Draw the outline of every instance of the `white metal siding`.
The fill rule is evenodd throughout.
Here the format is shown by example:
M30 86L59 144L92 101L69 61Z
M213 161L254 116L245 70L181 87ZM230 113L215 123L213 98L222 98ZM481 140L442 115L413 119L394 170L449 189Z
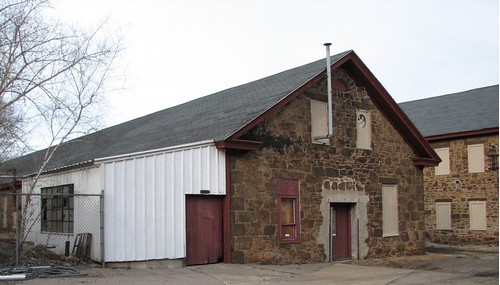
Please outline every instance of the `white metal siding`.
M74 201L74 226L73 233L67 234L41 232L40 215L40 196L32 196L34 210L36 221L32 224L28 222L29 226L32 226L27 238L28 241L32 241L38 244L50 244L56 247L52 251L62 255L65 251L65 242L70 240L70 249L72 248L75 239L75 235L79 233L92 233L91 259L97 261L101 261L100 246L100 229L99 225L100 219L100 205L99 197L76 197ZM74 170L53 174L42 175L37 182L36 186L32 193L41 194L41 188L50 187L67 184L74 184L74 194L100 194L102 189L99 168L95 167L81 168L83 169ZM29 191L31 180L27 179L23 181L23 193ZM94 221L98 225L91 225Z
M105 198L105 261L126 261L160 259L175 259L185 257L185 194L200 194L200 190L209 190L210 194L225 195L225 161L224 152L218 150L212 144L165 151L157 153L102 162Z

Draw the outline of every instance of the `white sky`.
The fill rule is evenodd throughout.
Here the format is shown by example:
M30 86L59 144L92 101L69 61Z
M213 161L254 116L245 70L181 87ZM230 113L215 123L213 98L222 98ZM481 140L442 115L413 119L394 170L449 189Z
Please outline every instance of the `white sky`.
M323 43L332 41L331 54L353 49L397 102L402 102L472 89L499 83L499 0L378 0L194 0L55 0L54 5L64 19L81 23L92 23L108 17L113 26L121 29L126 50L121 56L120 70L126 76L123 88L109 95L108 126L141 116L326 57Z

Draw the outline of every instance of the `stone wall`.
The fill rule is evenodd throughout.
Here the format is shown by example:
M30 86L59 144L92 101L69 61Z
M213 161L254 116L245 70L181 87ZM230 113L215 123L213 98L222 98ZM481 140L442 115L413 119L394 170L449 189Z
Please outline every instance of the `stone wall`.
M360 258L415 254L422 254L424 245L423 188L423 171L413 165L412 160L415 156L413 152L382 114L370 101L363 100L363 89L352 85L350 92L337 92L334 97L334 135L328 146L311 143L310 99L326 101L326 81L322 81L288 104L267 120L258 125L242 138L261 141L263 145L256 151L230 153L231 213L231 258L234 263L249 263L254 262L278 264L324 262L329 260L329 203L352 203L353 231L352 258ZM279 244L277 240L277 202L276 181L281 178L299 179L301 243ZM384 183L397 184L399 193L399 237L382 237L382 221L381 188ZM356 108L369 110L372 120L372 149L365 150L356 148Z
M499 195L498 156L498 135L446 141L432 144L433 148L449 147L450 157L450 175L436 175L433 167L424 170L425 195L425 207L427 236L430 241L443 244L458 245L498 244L499 205L498 200ZM469 201L478 200L486 201L487 229L483 231L470 231ZM468 173L468 144L484 144L485 154L485 172L479 173ZM440 201L451 202L451 230L436 230L436 213L435 204ZM496 152L496 155L490 156Z

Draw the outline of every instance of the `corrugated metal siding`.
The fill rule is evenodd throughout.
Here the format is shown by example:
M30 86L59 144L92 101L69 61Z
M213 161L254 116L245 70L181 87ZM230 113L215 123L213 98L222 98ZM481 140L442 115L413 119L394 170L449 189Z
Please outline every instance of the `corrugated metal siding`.
M160 259L173 259L185 257L185 194L200 194L200 190L209 190L210 194L225 195L225 160L223 151L217 150L214 145L203 145L134 157L102 162L105 199L105 261L126 261Z

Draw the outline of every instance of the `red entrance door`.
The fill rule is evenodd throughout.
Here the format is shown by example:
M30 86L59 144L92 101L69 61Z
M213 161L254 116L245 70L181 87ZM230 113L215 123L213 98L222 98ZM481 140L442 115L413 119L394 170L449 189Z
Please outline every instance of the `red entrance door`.
M351 204L346 204L336 203L331 205L331 251L332 260L351 259Z
M186 254L185 265L195 265L213 263L219 262L223 260L223 217L222 213L223 205L223 196L186 196Z

